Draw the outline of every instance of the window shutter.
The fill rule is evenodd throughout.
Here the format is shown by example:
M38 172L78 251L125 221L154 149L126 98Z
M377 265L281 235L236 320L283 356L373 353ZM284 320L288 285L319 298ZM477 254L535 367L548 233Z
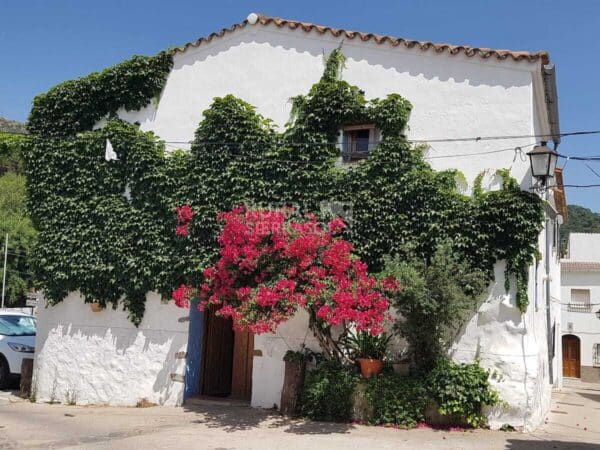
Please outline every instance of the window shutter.
M590 303L590 290L588 289L571 289L571 303L588 304Z

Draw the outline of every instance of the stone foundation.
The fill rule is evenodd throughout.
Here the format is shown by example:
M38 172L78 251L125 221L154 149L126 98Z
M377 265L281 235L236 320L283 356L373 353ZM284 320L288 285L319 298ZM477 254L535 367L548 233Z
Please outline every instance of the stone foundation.
M600 383L600 367L585 366L581 366L581 381L584 382L596 383Z

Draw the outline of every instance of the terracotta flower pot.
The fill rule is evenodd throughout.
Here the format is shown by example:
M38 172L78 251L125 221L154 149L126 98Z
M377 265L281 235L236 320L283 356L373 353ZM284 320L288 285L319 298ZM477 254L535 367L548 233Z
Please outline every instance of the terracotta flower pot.
M381 373L383 369L383 362L382 360L367 358L359 358L359 362L361 370L361 373L364 378L369 378L374 375Z
M103 310L102 306L98 303L97 302L93 302L89 304L92 311L93 312L99 312Z

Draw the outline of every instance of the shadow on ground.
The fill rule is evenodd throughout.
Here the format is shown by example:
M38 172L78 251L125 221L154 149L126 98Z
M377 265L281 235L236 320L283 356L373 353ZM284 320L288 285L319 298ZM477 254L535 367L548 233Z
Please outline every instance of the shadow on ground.
M283 432L302 435L311 435L344 434L353 428L352 424L345 423L315 422L289 418L281 415L275 411L262 410L245 406L197 405L186 405L184 410L198 415L200 417L191 421L191 423L202 424L210 428L217 428L227 432L232 432L248 430L260 427L275 428L283 428Z
M578 395L584 398L591 400L595 402L600 402L600 394L595 394L582 392L578 392Z
M586 443L570 441L548 440L538 441L530 440L508 439L505 449L508 450L583 450L597 450L600 448L600 444Z
M0 396L4 395L8 395L19 396L20 394L20 381L19 377L12 377L8 383L8 384L4 389L0 389Z

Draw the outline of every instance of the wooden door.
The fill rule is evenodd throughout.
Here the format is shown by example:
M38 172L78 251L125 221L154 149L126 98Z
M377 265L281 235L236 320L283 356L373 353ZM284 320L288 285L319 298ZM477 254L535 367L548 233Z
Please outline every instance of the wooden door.
M563 367L563 376L566 377L580 378L580 341L578 337L571 335L564 335L562 339Z
M232 371L234 340L234 336L231 319L225 319L215 316L213 311L210 309L205 312L206 321L205 324L202 387L201 391L203 395L219 396L229 396L231 393L232 381Z
M252 384L252 376L254 345L254 337L252 333L245 331L235 332L235 339L233 355L232 386L231 397L236 399L245 400L251 400Z

